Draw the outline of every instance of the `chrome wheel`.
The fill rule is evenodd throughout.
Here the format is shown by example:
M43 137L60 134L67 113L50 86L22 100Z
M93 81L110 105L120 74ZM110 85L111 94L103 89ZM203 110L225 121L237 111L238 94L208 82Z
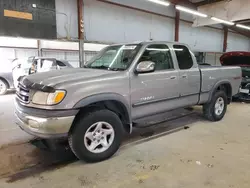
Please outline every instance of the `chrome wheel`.
M106 122L97 122L89 127L84 136L84 142L85 146L90 152L95 153L101 153L107 150L112 144L114 140L115 134L113 127L108 123Z
M0 81L0 95L5 94L7 90L7 86L5 82L1 80Z
M225 105L224 99L221 97L220 97L216 100L215 107L215 114L218 116L220 116L223 112Z

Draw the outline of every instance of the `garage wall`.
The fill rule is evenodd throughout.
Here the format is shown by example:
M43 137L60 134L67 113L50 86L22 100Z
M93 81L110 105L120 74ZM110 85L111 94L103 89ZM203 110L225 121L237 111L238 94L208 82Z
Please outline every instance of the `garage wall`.
M87 40L93 41L112 42L130 42L148 40L152 39L155 40L166 40L171 41L173 38L173 31L174 21L171 19L158 16L138 11L133 10L104 3L96 1L85 1L84 18L85 16L85 28L86 36Z
M38 54L38 53L37 49L15 49L15 57L18 58L26 58L32 56L37 56Z
M78 28L77 9L77 0L57 0L55 1L56 7L56 11L57 11L56 15L57 27L57 34L58 38L66 38L67 36L67 34L70 38L74 39L78 38ZM67 16L66 16L63 14L61 13L65 13Z
M192 27L190 23L182 22L180 22L180 42L186 43L190 46L192 50L196 51L211 52L218 52L222 51L223 39L223 31L216 29L204 27Z
M147 40L153 39L154 40L174 41L174 19L164 17L122 7L98 1L85 0L85 5L84 12L86 39L90 41L99 41L111 43L122 42L129 42ZM187 43L194 51L215 52L222 52L223 48L223 31L214 26L215 28L202 27L194 28L191 23L180 21L180 42ZM168 16L174 17L173 7L168 7L166 8L146 1L136 0L129 0L125 1L119 0L109 0L109 1L149 11L154 12ZM230 32L229 35L229 45L228 50L242 50L249 51L249 39ZM193 17L188 14L181 13L181 19L189 21L193 21Z
M143 0L104 0L106 1L123 5L123 7L95 0L84 0L84 7L85 37L87 41L95 41L103 43L109 43L130 42L148 40L157 40L174 41L174 20L175 12L173 6L165 7ZM223 31L218 29L220 25L213 25L216 29L205 27L194 28L191 23L180 21L180 41L188 44L194 51L215 52L222 52L223 48ZM70 27L70 38L77 39L77 7L76 0L56 0L56 10L59 12L65 12L68 16ZM243 50L248 51L250 48L250 43L249 39L237 34L229 32L228 43L228 51L237 50ZM57 30L59 39L67 37L65 27L66 17L57 13ZM194 18L189 14L181 12L180 17L184 20L192 22ZM160 14L166 17L159 16L137 10L126 8L127 6Z
M244 36L233 33L230 32L228 35L228 42L227 51L249 51L250 45L249 38L245 37Z

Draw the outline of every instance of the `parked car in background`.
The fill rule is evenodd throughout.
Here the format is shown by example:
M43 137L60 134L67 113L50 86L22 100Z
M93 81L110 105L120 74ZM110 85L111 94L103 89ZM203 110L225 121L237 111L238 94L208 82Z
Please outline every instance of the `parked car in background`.
M41 138L50 139L68 140L71 149L79 159L91 162L96 162L109 158L117 151L121 144L124 131L131 133L133 127L141 120L157 114L176 109L196 105L203 105L204 116L211 121L218 121L223 118L233 95L238 92L241 81L241 69L237 67L227 67L199 66L194 55L185 44L164 42L143 42L134 44L114 45L105 48L91 60L83 68L62 70L31 75L21 79L19 84L15 102L16 108L17 124L26 132Z
M13 81L12 72L11 62L6 61L8 60L4 60L0 62L0 95L2 95L6 94L9 89L13 89L14 87Z
M241 86L239 90L239 93L234 96L235 99L237 99L245 101L250 101L250 52L244 52L237 51L233 52L229 52L222 55L220 59L222 66L240 66L242 70L242 79Z
M30 57L27 59L16 59L12 62L13 66L13 70L12 71L15 89L18 85L18 79L23 76L26 76L32 74L41 72L45 72L53 70L58 70L66 68L73 68L67 61L63 60L58 60L54 58L38 57Z

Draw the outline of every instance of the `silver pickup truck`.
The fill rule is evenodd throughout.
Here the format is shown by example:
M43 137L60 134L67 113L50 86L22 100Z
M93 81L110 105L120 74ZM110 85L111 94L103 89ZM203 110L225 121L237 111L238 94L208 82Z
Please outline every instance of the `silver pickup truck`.
M203 104L204 116L211 121L218 121L223 118L233 95L238 92L241 81L241 67L228 67L198 66L194 55L185 44L164 42L141 42L143 43L114 45L105 48L82 68L76 69L68 69L35 74L21 79L17 90L16 101L16 108L17 124L26 132L39 138L52 139L67 139L72 150L79 159L91 162L104 160L112 156L118 150L125 132L131 133L135 122L139 119L179 108Z

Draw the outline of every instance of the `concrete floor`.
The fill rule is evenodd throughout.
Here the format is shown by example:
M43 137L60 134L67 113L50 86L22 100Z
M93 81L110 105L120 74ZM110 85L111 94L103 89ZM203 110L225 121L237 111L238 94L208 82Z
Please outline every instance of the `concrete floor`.
M27 177L11 183L6 179L0 179L0 188L18 188L22 187L29 188L41 188L48 187L59 188L63 187L68 188L87 187L106 188L115 187L123 188L132 187L151 187L164 188L168 187L175 188L199 188L204 187L227 188L250 188L250 136L250 105L246 104L236 103L230 106L226 115L222 121L214 123L204 120L199 113L174 121L161 124L154 128L159 131L162 127L184 125L189 125L189 129L179 131L168 135L158 136L147 141L146 140L133 143L130 142L124 147L113 157L106 161L94 164L88 164L78 161L65 166L61 166L56 169L49 169L39 173L34 173Z
M14 94L10 92L10 93L4 96L0 96L0 148L4 145L12 143L19 143L27 140L28 139L32 138L31 136L27 134L20 130L20 128L15 124L14 107L14 100L15 96Z

